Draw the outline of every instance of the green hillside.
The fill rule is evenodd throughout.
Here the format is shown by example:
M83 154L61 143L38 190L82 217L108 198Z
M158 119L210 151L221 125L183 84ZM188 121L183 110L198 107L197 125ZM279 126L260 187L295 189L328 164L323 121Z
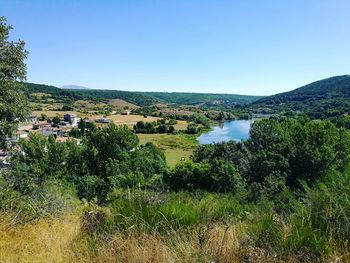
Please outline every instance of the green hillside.
M148 106L156 102L155 98L145 95L133 92L114 90L108 90L78 89L62 89L52 86L47 85L30 83L26 83L26 94L29 95L33 93L45 93L49 94L54 98L58 100L68 99L69 100L82 99L97 100L116 99L116 98L125 100L125 101L141 106Z
M140 106L148 106L156 102L160 102L173 103L181 105L194 105L217 106L227 106L247 104L262 98L261 96L248 96L244 95L222 94L189 93L177 93L155 92L134 92L115 90L84 89L62 89L52 86L40 84L27 83L26 92L27 95L40 92L49 94L58 100L71 99L71 100L78 99L103 100L108 99L114 99L118 98Z
M252 103L252 107L256 109L259 108L266 108L270 109L274 112L286 111L287 110L306 112L310 116L316 118L329 117L336 116L340 114L349 113L350 109L350 75L344 75L342 76L337 76L317 81L288 92L286 92L263 98Z
M192 105L205 104L206 106L231 105L244 104L251 103L263 97L261 96L235 95L236 94L222 94L200 93L193 93L171 92L172 93L164 92L138 92L141 94L148 95L158 99L165 102L178 104L181 105Z

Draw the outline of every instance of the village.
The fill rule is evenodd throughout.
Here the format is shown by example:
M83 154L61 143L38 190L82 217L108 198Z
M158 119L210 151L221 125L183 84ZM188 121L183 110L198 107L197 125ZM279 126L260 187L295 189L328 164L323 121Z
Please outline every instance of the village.
M73 129L78 127L81 119L77 114L71 113L64 113L63 116L57 115L53 117L49 117L44 120L36 115L37 114L32 113L25 121L20 123L17 132L11 137L6 138L7 144L10 146L16 146L17 145L20 139L24 139L28 138L30 133L39 133L47 138L51 136L55 138L56 142L63 143L69 140L74 140L77 144L81 144L81 139L74 138L68 134ZM9 164L8 159L16 150L16 147L15 147L10 151L0 150L0 168L5 167ZM99 126L113 122L111 121L113 120L100 116L92 118L84 118L84 122L94 123ZM125 116L130 116L130 111L125 111L121 114Z
M125 125L132 130L134 125L138 122L156 122L163 118L153 116L133 114L131 110L125 109L121 112L108 115L109 116L96 114L83 115L75 111L34 111L28 116L26 120L20 123L18 127L18 131L11 137L6 138L8 146L12 146L11 151L3 150L5 149L0 150L0 168L8 167L10 163L9 160L12 155L18 150L17 146L20 139L27 139L31 133L37 133L47 138L51 136L59 143L64 143L70 140L74 141L78 144L81 144L81 139L72 135L72 130L79 130L79 124L82 120L86 123L90 123L98 127L102 127L110 123L113 123L117 125ZM141 142L145 143L149 141L155 142L158 146L163 145L163 140L167 138L159 134L139 134L138 136ZM182 130L186 129L188 123L185 121L177 121L175 125L174 125L177 130ZM180 159L184 154L183 152L181 156L176 156L176 160Z

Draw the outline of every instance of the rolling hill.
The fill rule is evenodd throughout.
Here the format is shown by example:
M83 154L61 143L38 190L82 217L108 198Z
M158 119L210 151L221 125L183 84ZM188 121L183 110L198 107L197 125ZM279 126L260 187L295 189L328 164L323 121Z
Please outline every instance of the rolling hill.
M26 83L25 93L29 96L34 93L45 93L51 95L51 97L60 101L63 100L67 101L68 100L82 100L86 99L93 100L119 99L125 100L127 102L140 106L148 106L158 101L154 98L146 95L138 94L133 92L114 90L78 89L62 89L52 86L42 84Z
M216 106L225 106L241 105L250 103L263 97L260 96L252 96L228 94L189 93L177 93L155 92L135 92L115 90L85 89L63 89L47 85L30 83L26 83L26 89L25 91L28 96L34 93L45 93L49 94L54 98L61 101L62 99L69 100L85 99L96 100L117 99L121 99L139 106L148 106L158 102L174 103L181 105L187 104L188 105L201 105L218 107Z
M315 118L330 117L350 112L350 75L341 75L317 81L291 91L278 94L262 98L252 103L250 106L255 109L261 108L265 108L269 109L273 112L277 112L290 110L295 111L300 111L304 112L310 116Z
M169 103L173 103L181 105L199 105L214 106L218 106L222 105L227 106L241 104L247 104L255 101L263 97L261 96L238 95L234 94L224 94L202 93L196 93L174 92L137 92L140 94L151 96L161 101Z

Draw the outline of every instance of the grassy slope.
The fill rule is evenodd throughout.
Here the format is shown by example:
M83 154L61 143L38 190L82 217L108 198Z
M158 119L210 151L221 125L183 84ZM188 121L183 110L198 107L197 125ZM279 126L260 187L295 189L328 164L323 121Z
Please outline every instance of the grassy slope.
M172 167L176 165L182 158L188 159L197 145L196 136L184 134L171 135L165 134L138 134L139 139L141 144L148 142L152 142L153 143L162 150L163 150L165 154L167 159L167 163Z
M84 206L85 213L79 208L72 214L42 219L23 225L12 226L10 218L0 220L0 262L20 262L151 262L274 262L349 262L348 250L335 246L329 256L316 256L304 249L322 246L323 240L315 240L317 233L310 230L309 211L296 211L297 216L286 218L275 213L265 203L244 207L231 195L208 193L160 193L132 190L116 190L109 207ZM98 211L105 216L97 218L90 215L98 215ZM108 231L104 232L103 227L107 227ZM328 242L332 244L331 238Z
M81 222L79 213L74 215L69 215L54 219L43 219L38 222L9 230L4 231L0 233L0 258L2 263L27 263L35 262L39 263L54 262L60 263L69 262L83 262L87 263L98 262L143 262L147 263L182 262L196 262L207 259L214 258L222 258L221 262L233 262L237 261L237 252L239 248L234 226L228 227L224 225L217 224L209 230L210 237L202 247L198 245L199 228L195 228L190 232L172 232L173 239L166 239L162 235L156 234L138 233L130 229L126 235L117 231L108 242L102 242L95 240L85 238L81 230Z

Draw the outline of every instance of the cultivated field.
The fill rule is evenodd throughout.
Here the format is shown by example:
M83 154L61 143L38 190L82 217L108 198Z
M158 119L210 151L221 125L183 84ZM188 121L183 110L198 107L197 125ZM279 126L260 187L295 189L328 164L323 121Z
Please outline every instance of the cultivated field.
M100 114L98 115L92 113L83 113L75 111L55 111L45 110L43 111L33 111L33 114L39 117L43 114L50 118L57 116L60 116L62 119L65 114L76 114L78 117L83 118L89 118L94 119L105 118L109 119L118 125L126 125L130 128L139 121L149 122L153 122L158 120L162 118L149 116L146 118L141 115L126 115L116 114L105 116ZM187 122L185 121L178 121L178 123L174 126L176 130L186 130L187 126Z

